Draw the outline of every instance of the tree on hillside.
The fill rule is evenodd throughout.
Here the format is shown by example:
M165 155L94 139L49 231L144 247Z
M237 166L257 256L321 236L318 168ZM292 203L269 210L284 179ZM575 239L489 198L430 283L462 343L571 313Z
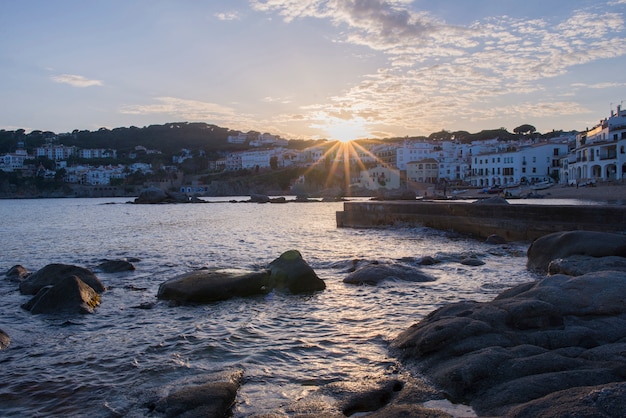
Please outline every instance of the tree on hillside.
M536 128L532 125L528 124L524 124L517 127L513 130L513 132L519 135L527 135L532 134L536 132Z

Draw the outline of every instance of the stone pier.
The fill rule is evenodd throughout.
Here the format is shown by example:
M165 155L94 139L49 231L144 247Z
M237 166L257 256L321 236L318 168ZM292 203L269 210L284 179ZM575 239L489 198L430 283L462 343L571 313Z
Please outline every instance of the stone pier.
M499 204L434 201L370 201L366 202L344 202L344 211L336 212L337 227L364 228L391 225L423 226L443 230L449 230L481 238L485 238L493 234L499 235L510 241L531 241L539 237L553 232L569 230L583 230L626 233L626 206L610 205L585 205L581 206L567 205Z

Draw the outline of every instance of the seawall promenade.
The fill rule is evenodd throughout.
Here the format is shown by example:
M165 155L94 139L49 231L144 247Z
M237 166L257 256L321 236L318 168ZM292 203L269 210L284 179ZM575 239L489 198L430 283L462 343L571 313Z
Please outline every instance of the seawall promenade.
M626 233L626 206L618 205L583 205L501 204L437 201L369 201L365 202L344 202L344 211L336 212L337 227L346 227L363 228L398 224L415 226L419 225L442 230L449 230L481 238L485 238L493 234L499 235L510 241L531 241L541 236L554 232L570 230L585 230L609 232Z

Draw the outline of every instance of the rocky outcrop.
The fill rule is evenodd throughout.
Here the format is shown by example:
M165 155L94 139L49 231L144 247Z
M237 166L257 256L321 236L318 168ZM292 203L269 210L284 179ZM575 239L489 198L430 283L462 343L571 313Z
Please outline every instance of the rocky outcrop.
M10 337L4 331L0 329L0 350L4 350L5 349L9 346L10 342Z
M24 309L28 310L33 314L58 314L93 313L94 308L100 304L100 298L97 292L78 277L73 275L60 279L55 285L42 288L30 301L23 305Z
M527 269L545 274L548 270L551 261L561 258L565 258L574 255L581 255L595 257L617 256L622 257L626 257L626 235L610 233L590 231L566 231L549 234L536 239L531 245L527 252Z
M11 281L20 282L26 278L31 274L30 271L21 265L15 265L6 272L6 278Z
M235 401L238 390L241 384L242 374L241 370L230 373L224 373L220 376L207 376L205 381L187 385L183 384L175 386L175 389L157 401L154 405L154 410L166 417L197 417L222 418L230 415L230 411Z
M270 284L270 276L268 271L240 273L218 271L200 270L177 276L163 283L159 287L157 295L158 299L175 301L181 303L206 303L228 299L234 297L243 297L268 293L272 288Z
M563 274L571 276L578 276L593 272L606 270L626 272L626 258L617 256L595 257L579 255L574 255L569 257L556 259L551 261L548 267L548 274L552 275L557 274Z
M134 271L135 267L132 263L126 260L106 260L98 265L98 269L106 273L116 273L128 271Z
M134 201L134 203L139 204L152 204L165 203L168 197L167 193L163 190L159 188L155 187L150 187L145 189L141 190L138 196Z
M435 281L435 278L423 272L418 267L400 264L379 264L377 263L364 265L358 268L343 279L344 283L360 285L362 284L375 285L387 280L397 280L413 282L426 282Z
M300 253L294 249L284 253L278 258L270 263L267 270L249 272L201 270L183 274L175 277L161 284L157 294L158 299L175 301L181 303L206 303L229 299L233 297L242 297L266 294L274 289L283 290L288 290L292 293L310 292L325 289L326 285L303 259Z
M75 276L88 285L99 294L103 292L107 289L91 270L78 266L63 264L50 264L32 274L26 279L21 282L19 286L20 292L27 295L34 295L47 286L52 286L58 283L62 280L68 277Z
M270 198L268 195L260 194L252 194L250 195L250 199L249 201L253 203L269 203L271 199Z
M502 293L489 303L461 302L440 308L399 335L391 345L404 360L416 364L436 386L445 391L452 401L469 403L480 415L501 416L548 416L553 404L544 402L547 395L557 399L578 399L579 413L584 406L603 408L600 398L623 405L623 400L616 401L626 379L626 360L623 353L626 349L626 276L621 272L602 271L574 277L554 275L535 282L519 285ZM603 407L613 408L614 404Z
M272 287L279 289L287 289L293 293L298 293L318 291L326 288L325 282L319 278L315 272L311 267L303 258L300 252L296 250L289 250L280 255L280 257L271 262L269 265L270 278Z

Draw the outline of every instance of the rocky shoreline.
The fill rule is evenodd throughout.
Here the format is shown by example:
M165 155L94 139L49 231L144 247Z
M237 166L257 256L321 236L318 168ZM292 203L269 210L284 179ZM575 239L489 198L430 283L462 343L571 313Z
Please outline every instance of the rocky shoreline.
M534 241L527 251L527 268L537 273L538 280L512 287L486 303L464 301L443 306L411 326L392 341L389 353L398 359L398 368L386 377L358 382L335 382L320 386L317 392L282 408L281 412L258 415L264 417L304 416L311 417L342 417L365 413L372 417L426 416L430 417L479 416L529 417L542 416L623 416L626 412L626 275L626 239L624 235L584 231L571 231L547 235ZM225 299L265 293L274 288L290 293L323 291L326 287L297 250L284 253L260 272L217 274L202 270L170 279L162 284L157 296L172 305L207 303ZM106 288L90 270L78 266L49 265L31 274L19 265L7 272L7 278L19 284L20 292L34 297L22 307L33 313L89 314L96 309ZM197 378L182 385L174 382L141 407L152 416L225 417L236 401L239 388L245 384L245 371L236 368ZM435 279L420 272L419 266L438 261L426 256L409 267L355 261L343 282L354 285L375 285L388 278L415 281L430 281ZM135 268L129 261L109 260L97 267L103 271L123 271ZM10 336L0 330L0 350L10 350ZM467 266L478 265L472 260L459 260ZM136 308L150 309L151 305Z

